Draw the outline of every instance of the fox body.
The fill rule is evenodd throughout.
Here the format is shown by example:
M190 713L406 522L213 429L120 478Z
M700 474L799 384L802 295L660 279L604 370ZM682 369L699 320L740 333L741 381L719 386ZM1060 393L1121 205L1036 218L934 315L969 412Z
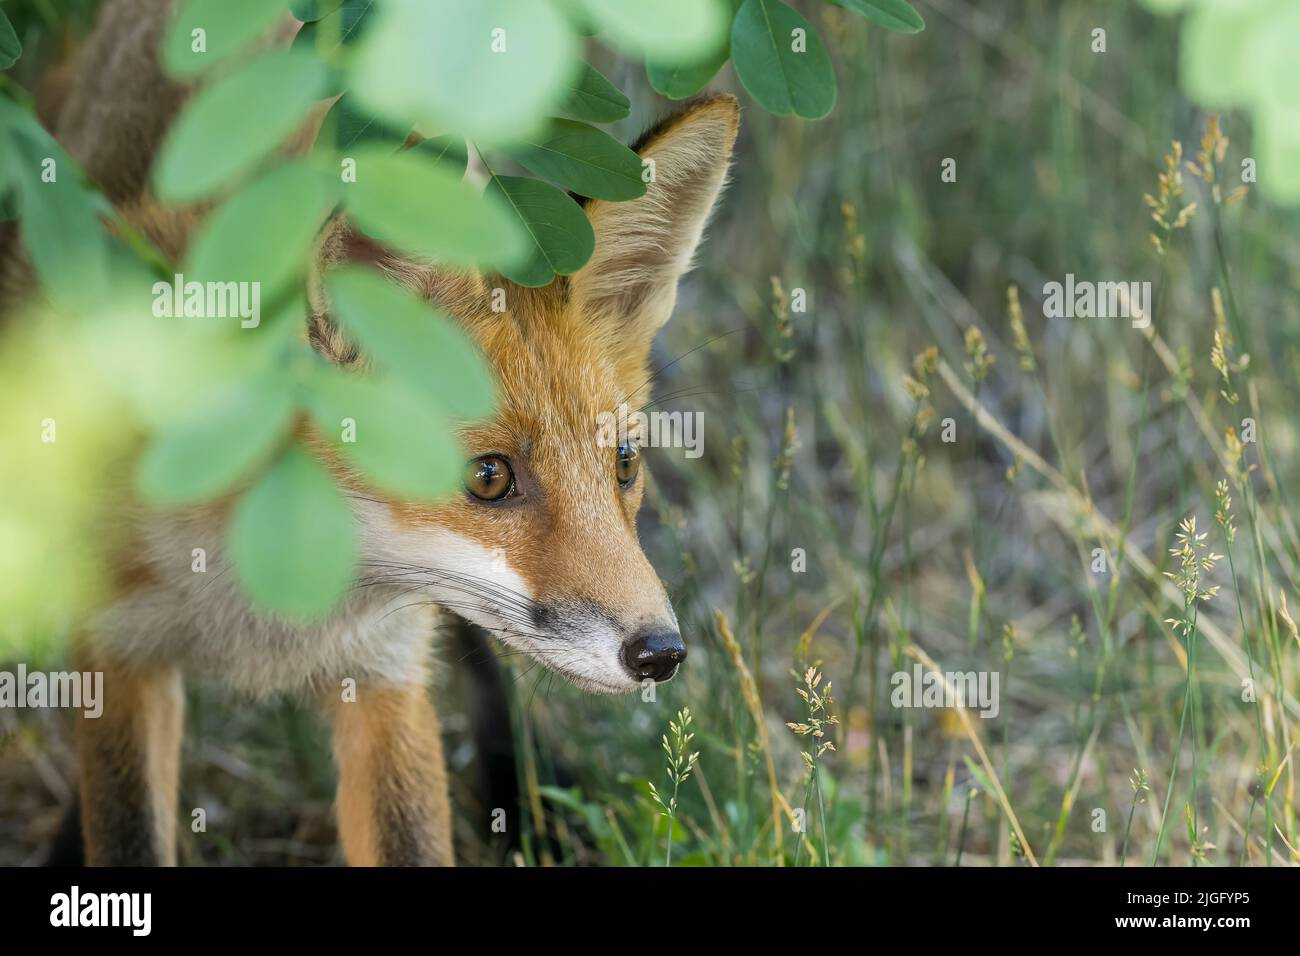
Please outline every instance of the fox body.
M497 378L498 404L492 418L463 424L459 434L468 457L466 493L435 503L402 502L374 491L309 433L299 436L325 461L348 492L360 538L361 568L347 599L324 622L300 625L249 607L222 553L230 502L179 512L131 512L131 546L118 564L116 599L88 622L78 646L81 668L105 671L103 716L78 726L82 771L81 819L88 863L172 863L184 676L205 675L258 695L283 690L316 696L330 713L339 773L338 814L344 854L353 865L451 863L450 815L437 716L427 692L434 632L447 615L460 616L592 692L617 693L671 677L686 654L670 601L637 541L636 516L647 479L632 438L616 449L595 439L600 414L646 400L650 341L672 312L677 289L724 183L739 120L735 99L721 95L690 104L649 132L635 147L657 170L644 198L586 204L598 240L593 258L581 271L539 290L514 286L502 278L411 263L339 222L324 237L312 289L333 264L365 260L451 315L479 347ZM163 0L109 0L77 66L63 79L51 120L55 133L130 220L166 252L180 257L194 216L157 207L146 190L148 161L185 95L157 69L155 49L168 6ZM309 339L324 356L348 367L366 362L333 324L321 295L314 293ZM208 554L207 573L193 573L190 557L197 547ZM506 313L491 310L494 289L505 289ZM355 700L340 692L354 680Z

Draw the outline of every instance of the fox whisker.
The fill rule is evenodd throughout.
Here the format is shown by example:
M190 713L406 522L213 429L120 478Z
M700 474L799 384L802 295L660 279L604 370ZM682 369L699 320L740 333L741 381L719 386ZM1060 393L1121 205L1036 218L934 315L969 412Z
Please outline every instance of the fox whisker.
M523 614L532 615L537 607L537 603L524 594L500 584L449 569L423 567L414 565L388 564L381 562L367 561L365 565L373 567L390 569L388 573L394 576L406 576L424 574L434 579L431 583L455 584L466 590L473 590L504 605L509 605Z
M727 336L743 331L745 327L741 326L722 333L709 339L697 346L680 355L670 362L656 369L639 387L622 399L621 403L629 403L632 398L656 380L659 375L676 365L690 355Z
M759 392L769 389L771 385L759 386L745 386L742 383L742 387L731 389L706 389L693 386L685 387L675 392L670 392L660 396L643 406L643 411L648 411L668 401L710 395L733 395L752 392Z

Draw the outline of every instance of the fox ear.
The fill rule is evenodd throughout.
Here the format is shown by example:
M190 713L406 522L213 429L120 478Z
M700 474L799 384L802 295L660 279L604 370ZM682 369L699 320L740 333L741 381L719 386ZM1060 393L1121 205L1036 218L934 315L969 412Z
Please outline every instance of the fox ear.
M590 201L586 208L597 239L591 260L570 280L575 303L593 320L620 323L620 329L646 345L672 313L679 279L690 267L693 254L725 181L739 122L739 110L735 96L717 95L692 102L646 133L633 147L653 173L644 196L627 202Z

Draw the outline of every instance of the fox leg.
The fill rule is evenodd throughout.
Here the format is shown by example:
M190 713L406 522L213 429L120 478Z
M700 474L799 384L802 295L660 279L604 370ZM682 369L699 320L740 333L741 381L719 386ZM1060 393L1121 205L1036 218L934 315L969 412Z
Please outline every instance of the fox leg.
M348 863L355 866L453 865L450 805L439 721L424 686L370 687L358 687L356 701L332 704L334 750L339 769L337 810L343 851Z
M92 658L79 662L82 669L103 671L102 713L97 717L77 716L77 733L81 766L81 816L87 865L176 865L176 803L184 700L179 672L174 668L141 669Z

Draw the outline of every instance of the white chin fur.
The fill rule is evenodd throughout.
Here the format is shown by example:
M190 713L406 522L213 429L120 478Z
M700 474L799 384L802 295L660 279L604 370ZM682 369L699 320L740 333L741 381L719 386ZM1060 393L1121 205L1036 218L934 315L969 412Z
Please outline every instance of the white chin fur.
M552 634L538 630L525 617L506 613L512 609L429 576L411 576L410 585L421 584L434 602L484 629L512 649L525 653L587 692L611 695L629 693L641 687L625 670L620 662L621 639L605 622L593 620L588 627L567 625L564 633ZM534 600L524 580L509 564L504 555L463 536L440 528L414 529L397 527L382 506L360 501L364 528L368 530L366 548L370 560L434 569L444 569L481 581L530 602Z

